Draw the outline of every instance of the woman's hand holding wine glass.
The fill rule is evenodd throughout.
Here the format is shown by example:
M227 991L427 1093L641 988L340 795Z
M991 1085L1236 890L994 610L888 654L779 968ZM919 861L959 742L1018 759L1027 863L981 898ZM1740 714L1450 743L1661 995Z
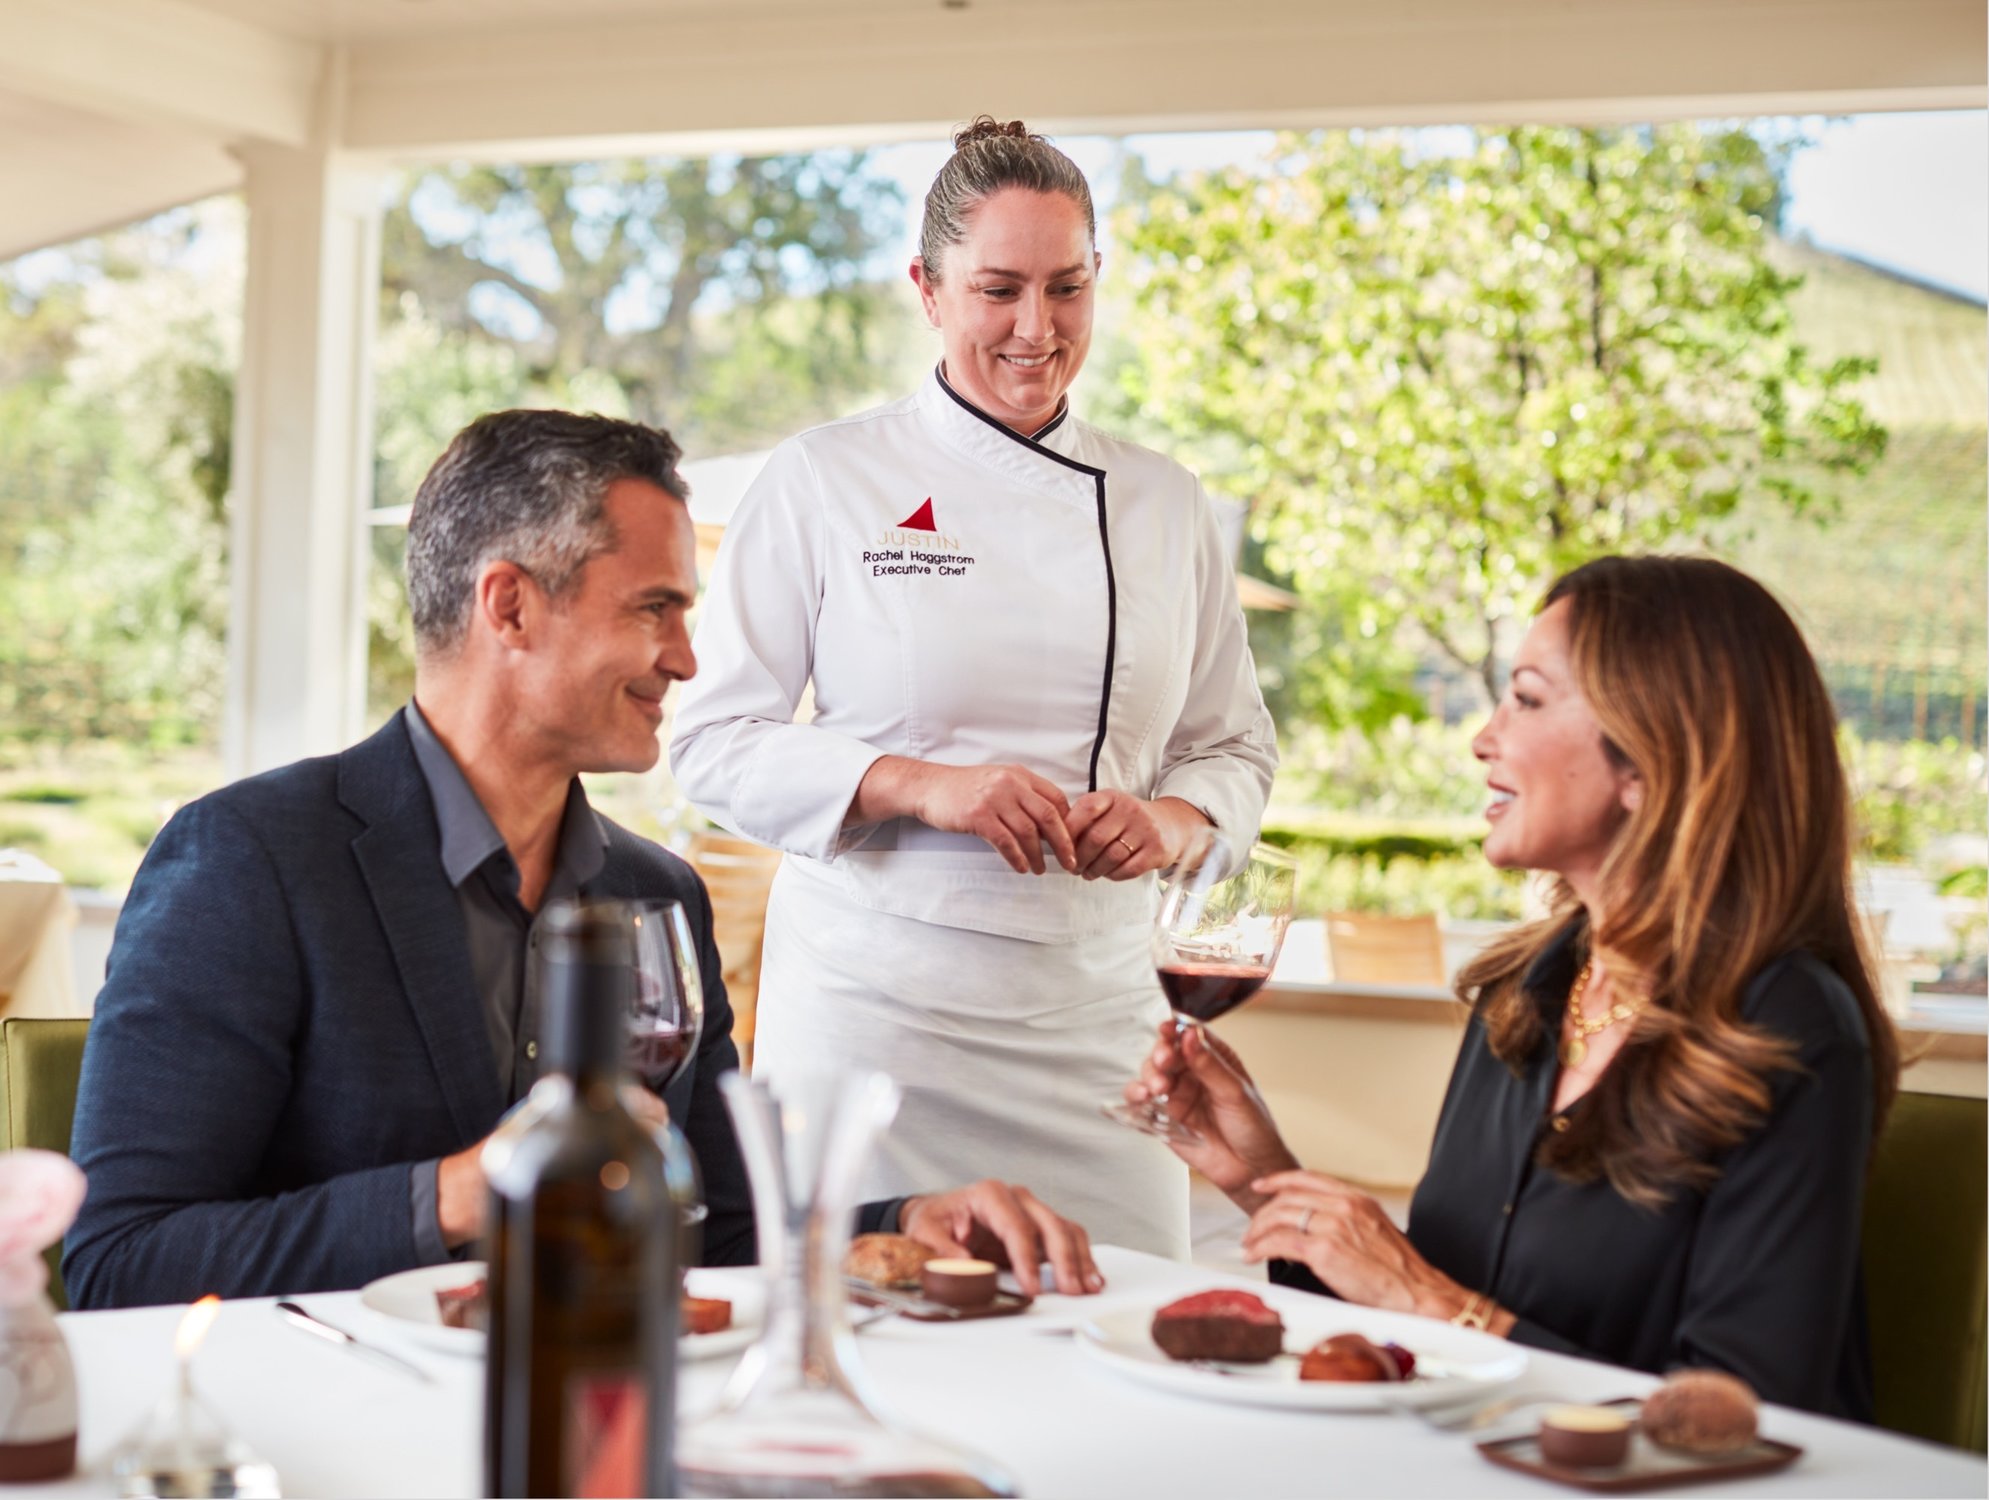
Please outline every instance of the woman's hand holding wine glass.
M1181 1027L1172 1019L1160 1025L1157 1043L1142 1066L1139 1078L1126 1086L1125 1099L1128 1107L1143 1110L1155 1100L1164 1100L1167 1115L1183 1132L1168 1141L1177 1156L1222 1190L1247 1212L1253 1212L1265 1199L1250 1186L1255 1180L1299 1166L1277 1129L1269 1109L1236 1053L1204 1026Z
M1164 890L1151 932L1152 953L1160 983L1173 1011L1177 1037L1234 1009L1261 988L1271 975L1292 915L1297 868L1289 856L1262 844L1254 845L1236 873L1229 873L1233 854L1219 835L1210 834L1200 851L1179 866ZM1180 1147L1200 1143L1195 1129L1170 1110L1166 1089L1145 1089L1140 1096L1106 1106L1108 1116Z

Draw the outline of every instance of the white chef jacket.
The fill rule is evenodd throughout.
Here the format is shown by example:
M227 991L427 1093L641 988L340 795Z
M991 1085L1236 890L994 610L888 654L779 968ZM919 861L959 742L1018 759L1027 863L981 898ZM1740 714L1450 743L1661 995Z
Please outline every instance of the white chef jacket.
M1177 1256L1187 1253L1187 1174L1163 1147L1101 1117L1098 1106L1132 1077L1165 1013L1147 946L1155 879L1081 881L1049 860L1044 876L1015 873L979 838L939 832L909 818L843 826L862 775L884 753L964 766L1019 762L1075 797L1094 787L1181 798L1204 810L1238 848L1254 838L1277 759L1272 725L1257 689L1228 557L1207 495L1180 465L1063 416L1026 439L969 406L935 373L913 397L808 432L777 448L728 527L694 641L700 670L684 689L670 751L677 783L698 807L740 834L788 851L768 905L754 1073L771 1079L810 1067L881 1068L899 1081L904 1103L863 1185L866 1198L933 1190L990 1175L1024 1183L1100 1240ZM792 722L812 679L816 709L811 723Z
M682 690L669 756L679 788L707 815L742 835L818 863L854 904L921 920L1038 941L1068 941L1149 918L1152 884L1015 873L982 841L902 820L846 827L843 820L865 772L885 753L955 765L1022 764L1075 798L1094 787L1181 798L1204 811L1237 849L1254 839L1277 760L1273 725L1257 688L1232 572L1213 509L1193 474L1170 460L1063 415L1031 440L995 422L958 397L935 371L914 396L804 433L777 448L728 527L695 638L699 672ZM811 723L792 722L811 677L816 695Z

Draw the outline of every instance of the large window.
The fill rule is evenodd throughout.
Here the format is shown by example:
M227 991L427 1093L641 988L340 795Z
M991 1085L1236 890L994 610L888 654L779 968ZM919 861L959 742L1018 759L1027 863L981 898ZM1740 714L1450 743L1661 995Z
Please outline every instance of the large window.
M1836 693L1868 830L1868 857L1935 919L1918 961L1953 968L1982 950L1985 693L1985 237L1988 127L1977 113L1647 128L1151 136L1066 142L1098 190L1105 267L1098 337L1076 399L1091 420L1174 453L1251 510L1238 568L1267 580L1251 627L1287 752L1272 821L1306 860L1306 904L1509 918L1524 892L1484 867L1467 742L1538 588L1564 562L1617 547L1710 547L1766 579L1799 613ZM709 540L762 452L792 431L907 390L938 352L906 277L922 194L947 148L931 143L778 157L432 168L398 181L387 213L366 654L372 720L405 701L413 679L399 572L407 502L448 436L481 411L512 404L563 404L665 423L691 454ZM241 275L240 206L222 200L0 269L0 833L81 883L121 887L166 808L214 781L225 664L227 455ZM618 816L662 836L694 823L661 773L598 788ZM1633 397L1611 381L1633 366L1653 383Z
M1763 577L1801 616L1837 696L1876 860L1910 870L1946 961L1980 948L1980 924L1957 899L1982 884L1985 619L1984 116L1967 115L1697 124L1597 132L1564 129L1161 136L1067 142L1098 190L1105 267L1098 340L1077 397L1094 420L1174 452L1254 510L1240 565L1282 587L1295 608L1253 612L1253 635L1288 753L1274 818L1307 858L1307 903L1506 919L1523 903L1522 885L1485 868L1468 744L1531 602L1554 571L1585 555L1627 548L1709 548ZM377 559L394 561L401 504L447 433L478 408L519 401L567 402L667 422L699 465L724 456L699 491L700 519L720 525L757 452L802 426L905 390L937 349L905 280L922 192L948 149L934 142L824 158L439 170L409 178L390 224ZM396 589L379 582L370 662L379 713L405 695L408 671ZM652 832L692 823L660 773L604 795ZM696 239L711 274L679 278Z

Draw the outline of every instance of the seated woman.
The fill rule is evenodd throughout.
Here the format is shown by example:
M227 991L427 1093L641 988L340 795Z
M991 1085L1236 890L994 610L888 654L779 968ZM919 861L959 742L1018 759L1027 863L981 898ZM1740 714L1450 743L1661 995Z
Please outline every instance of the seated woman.
M1128 1099L1167 1094L1170 1112L1205 1138L1176 1150L1253 1216L1243 1246L1281 1282L1483 1329L1527 1344L1657 1372L1688 1364L1732 1371L1773 1401L1869 1420L1872 1405L1858 1257L1866 1160L1897 1089L1897 1041L1876 996L1850 892L1851 817L1829 698L1797 627L1763 587L1709 559L1605 558L1555 584L1517 653L1509 691L1473 744L1491 787L1485 854L1494 866L1552 872L1551 912L1498 938L1457 976L1472 1014L1404 1235L1367 1194L1296 1163L1233 1051L1198 1029L1176 1044L1168 1027Z

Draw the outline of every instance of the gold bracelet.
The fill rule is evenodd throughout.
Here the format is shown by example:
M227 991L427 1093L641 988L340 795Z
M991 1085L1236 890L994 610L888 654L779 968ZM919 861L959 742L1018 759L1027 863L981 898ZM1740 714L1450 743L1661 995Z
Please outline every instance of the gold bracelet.
M1491 1313L1496 1309L1490 1298L1484 1293L1474 1292L1468 1296L1464 1306L1448 1320L1454 1326L1480 1331L1488 1331Z

